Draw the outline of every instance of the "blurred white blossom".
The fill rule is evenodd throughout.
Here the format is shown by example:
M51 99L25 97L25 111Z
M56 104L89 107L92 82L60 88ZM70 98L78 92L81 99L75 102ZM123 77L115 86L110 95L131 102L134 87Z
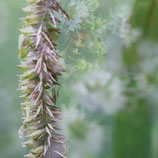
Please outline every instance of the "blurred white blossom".
M122 40L124 45L127 46L128 46L140 36L140 31L137 30L132 28L129 23L129 19L132 14L132 3L128 3L128 4L121 5L116 7L117 8L112 11L111 12L110 19L107 25L108 25L108 29L113 33L111 34L118 36Z
M94 72L85 76L83 80L83 81L78 82L73 88L76 95L76 98L79 104L83 105L86 109L93 111L98 111L107 113L111 114L114 113L124 105L124 100L123 93L122 95L123 90L121 82L118 78L113 77L110 73L102 71L97 71L99 72Z
M71 151L69 151L69 157L72 158L79 158L94 154L99 153L101 149L103 144L103 140L105 140L106 134L105 136L105 131L103 131L102 126L99 125L93 121L87 123L86 120L84 112L76 108L71 106L69 109L65 109L67 114L65 117L65 127L67 131L69 139L68 141L69 149L70 147ZM78 128L83 128L81 124L85 124L85 130L81 129L81 131L85 136L83 139L76 137L73 135L72 136L71 126L75 126L78 130Z

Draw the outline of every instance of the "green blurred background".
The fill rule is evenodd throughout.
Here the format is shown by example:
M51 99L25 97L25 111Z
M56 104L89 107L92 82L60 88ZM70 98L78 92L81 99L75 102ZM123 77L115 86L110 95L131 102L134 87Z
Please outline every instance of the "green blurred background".
M68 13L71 19L68 23L64 21L65 25L59 27L63 30L60 39L57 40L59 52L65 57L60 61L65 67L67 71L60 80L63 86L60 90L60 96L58 104L65 113L65 129L68 139L68 158L158 158L158 57L158 0L59 0L62 6ZM18 63L18 28L22 28L22 23L19 19L25 15L20 8L27 5L25 0L0 0L0 158L21 158L26 153L26 149L22 149L21 141L18 137L18 129L22 123L19 94L16 90L18 86L18 79L17 75L20 73L16 66Z

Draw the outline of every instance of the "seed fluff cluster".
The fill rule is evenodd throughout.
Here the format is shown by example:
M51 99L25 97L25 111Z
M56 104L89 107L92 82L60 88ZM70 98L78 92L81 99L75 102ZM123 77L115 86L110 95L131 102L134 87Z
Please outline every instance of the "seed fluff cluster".
M61 21L54 15L59 14L68 19L68 16L64 10L60 7L59 3L55 0L27 0L28 4L27 8L23 8L23 11L29 15L22 19L24 25L22 29L20 29L21 34L19 38L19 56L21 64L18 66L23 73L20 77L19 90L23 92L21 106L22 110L22 114L23 124L19 131L20 138L24 138L27 140L23 143L23 147L29 147L29 154L25 155L26 158L65 158L66 149L65 142L65 137L63 133L62 126L62 114L60 110L56 105L57 95L58 97L56 87L61 85L58 81L59 77L65 71L59 63L59 59L60 57L56 48L55 39L56 41L60 33L60 30L57 25Z

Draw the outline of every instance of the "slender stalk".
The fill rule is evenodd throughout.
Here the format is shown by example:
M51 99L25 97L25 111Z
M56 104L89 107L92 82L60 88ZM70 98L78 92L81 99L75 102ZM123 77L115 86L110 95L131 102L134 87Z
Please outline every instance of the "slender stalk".
M60 57L56 48L56 45L54 41L59 37L60 31L57 27L57 23L60 22L54 13L62 14L64 17L68 18L68 16L64 10L60 7L59 3L55 0L26 0L30 4L22 10L29 15L21 20L24 22L24 27L20 30L21 34L19 40L19 56L21 64L18 66L23 73L20 77L19 90L23 92L22 101L21 105L23 118L23 126L20 128L19 133L20 138L25 138L28 140L22 144L24 147L28 147L30 149L29 154L25 155L26 158L64 158L66 151L65 142L65 138L63 134L61 126L62 120L62 114L56 104L57 97L55 87L60 85L59 81L59 76L61 76L64 70L58 61Z

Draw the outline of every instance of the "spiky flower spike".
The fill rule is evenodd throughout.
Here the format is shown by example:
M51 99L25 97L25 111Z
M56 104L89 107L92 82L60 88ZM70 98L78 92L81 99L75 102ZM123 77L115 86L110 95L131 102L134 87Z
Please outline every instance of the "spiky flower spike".
M57 95L55 86L60 85L58 79L64 70L57 60L61 57L57 54L56 44L53 42L59 37L60 31L57 27L57 22L60 22L58 18L56 18L54 13L62 14L66 19L69 16L62 9L59 4L56 0L26 0L30 5L22 10L29 15L21 20L24 22L24 27L20 30L21 34L19 40L19 57L21 61L19 67L23 73L20 77L20 81L19 88L25 95L21 96L23 101L21 105L23 118L23 125L19 131L19 137L28 139L23 144L24 147L28 147L30 151L28 155L25 155L26 158L64 158L66 150L65 145L65 139L62 130L61 126L62 118L62 114L56 104Z

